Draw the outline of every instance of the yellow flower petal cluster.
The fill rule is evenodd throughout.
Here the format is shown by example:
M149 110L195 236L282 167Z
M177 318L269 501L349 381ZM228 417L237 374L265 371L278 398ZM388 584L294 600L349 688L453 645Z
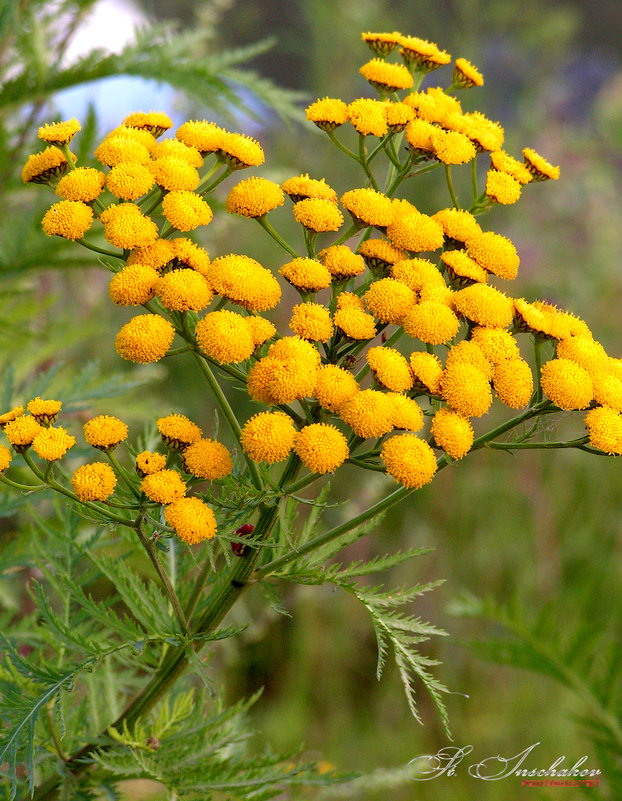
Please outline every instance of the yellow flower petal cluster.
M416 299L415 293L408 286L393 278L383 278L370 284L369 288L365 294L365 301L370 312L383 323L387 323L399 325L414 306Z
M449 349L445 363L445 369L450 368L458 364L468 363L474 366L484 374L489 381L493 379L493 366L476 343L470 340L462 340Z
M488 410L492 402L492 395L488 378L483 372L473 365L465 362L459 362L444 370L441 380L441 388L442 396L453 410L465 417L482 417Z
M38 138L46 142L51 145L64 145L69 144L77 132L81 130L81 126L77 119L73 118L69 120L57 123L46 124L38 129Z
M201 429L184 415L174 413L158 419L156 424L161 435L162 439L166 446L172 450L179 451L183 450L193 443L199 441L202 437Z
M114 304L128 306L145 304L155 296L155 289L160 279L158 272L152 267L140 264L128 264L114 275L109 284L109 295Z
M475 111L456 116L451 120L447 122L449 126L458 130L468 136L475 145L478 152L489 151L496 151L502 148L504 137L504 131L501 125L497 122L488 119L485 115L480 112Z
M171 503L183 497L186 493L186 485L182 477L176 470L164 469L154 473L148 474L142 479L140 487L142 492L151 500L162 505Z
M317 292L329 286L332 279L331 271L320 261L306 257L304 258L297 258L281 267L278 272L291 284L298 289L304 292Z
M430 217L421 213L411 204L404 200L393 201L394 215L392 223L387 226L386 233L391 242L396 247L411 252L435 251L442 246L444 238L442 226Z
M45 400L38 397L28 402L27 409L39 423L46 426L54 423L62 406L62 402L50 399Z
M433 300L420 302L410 310L402 322L403 329L408 335L428 344L437 345L449 342L458 332L460 325L460 321L454 312L444 303Z
M316 347L309 342L297 336L281 338L271 345L268 351L268 356L284 360L291 360L306 364L315 368L319 367L321 360L320 355Z
M528 405L533 392L533 376L529 364L519 356L498 362L494 367L493 386L498 396L503 403L513 409L519 409Z
M295 220L304 227L309 230L317 233L321 233L333 231L338 231L343 223L343 215L332 201L319 198L307 198L294 204L293 213Z
M383 444L381 455L388 474L405 487L411 489L418 489L429 483L436 473L437 465L433 450L426 442L411 433L394 435Z
M371 135L379 138L385 136L388 131L388 126L385 105L377 100L366 98L360 98L351 102L347 107L347 114L350 122L357 132L363 136L367 136Z
M575 362L565 358L558 358L548 362L542 366L541 371L540 382L543 390L549 399L561 409L569 411L583 409L589 405L593 398L593 383L589 372Z
M514 359L520 355L518 345L514 337L506 330L495 328L478 326L472 329L471 336L471 341L478 346L485 356L492 364L496 364L507 359Z
M354 221L361 226L374 226L385 229L393 220L394 212L392 200L382 193L371 188L352 189L343 194L340 199L341 203L351 215Z
M378 33L366 32L361 35L362 40L367 44L374 53L381 56L386 56L402 41L402 36L399 32L387 33Z
M245 318L248 327L255 347L259 346L273 337L276 333L276 327L272 322L258 315L252 315Z
M199 168L203 165L204 160L199 151L194 147L188 145L177 139L167 139L157 143L152 152L152 157L155 159L167 156L173 156L184 161L194 167Z
M447 131L436 128L431 135L431 143L434 154L439 161L447 165L458 165L467 163L473 160L476 156L476 149L472 142L465 134L455 131Z
M32 447L40 458L49 461L55 461L63 457L66 453L76 442L75 438L67 433L62 427L51 428L43 428L37 433L32 442Z
M452 78L453 84L459 88L471 88L476 86L480 87L484 85L484 78L477 68L464 58L456 58L454 65L454 70Z
M281 297L281 289L277 280L271 272L249 256L229 254L213 260L205 272L209 284L216 293L227 298L251 311L264 311L274 308L278 303Z
M240 182L230 190L226 200L226 208L229 213L233 213L250 218L259 218L278 207L284 204L284 194L279 185L265 178L253 176Z
M355 306L343 306L342 308L338 308L334 316L334 324L338 328L349 338L355 340L360 340L371 339L376 336L376 330L374 317L366 312L362 309Z
M432 287L445 288L446 285L442 275L436 266L430 260L419 258L405 259L396 262L390 269L391 277L406 285L415 292L420 292L427 287Z
M128 437L128 427L124 422L114 416L104 415L100 415L90 420L84 424L83 428L85 439L87 443L101 450L105 451L113 449Z
M322 250L317 254L322 263L336 280L343 280L351 278L361 274L365 269L365 263L362 257L356 254L346 245L335 245Z
M200 154L204 154L218 151L226 136L226 132L214 123L203 120L199 121L191 120L182 124L177 130L175 134L175 138L188 146L197 150Z
M431 426L431 433L435 443L454 459L461 459L467 454L473 445L474 437L473 427L467 418L457 413L448 407L443 407L435 413Z
M244 134L225 132L222 138L218 152L228 166L234 169L241 169L253 166L260 166L265 160L264 152L260 144L253 138Z
M172 343L175 333L173 325L158 314L145 314L135 317L122 327L115 339L115 349L121 357L132 362L144 364L158 361L165 356Z
M209 439L200 439L188 446L183 453L183 462L184 470L196 477L211 481L222 478L230 474L233 469L233 461L227 448L220 442Z
M250 397L257 401L270 405L289 403L312 395L315 387L317 365L308 361L298 361L292 357L283 357L279 355L273 355L270 350L268 355L257 362L249 371L247 381L247 386Z
M409 390L413 384L413 376L407 361L404 356L395 349L384 346L377 346L369 349L366 355L367 361L377 381L394 392L401 392Z
M4 473L9 466L12 459L11 451L5 446L0 446L0 474Z
M142 477L159 471L165 468L167 459L165 455L156 452L144 451L136 455L136 472Z
M602 372L606 371L608 366L608 356L603 346L598 342L589 338L583 337L568 337L560 339L556 347L556 354L558 358L564 358L572 360L582 367L593 377Z
M620 412L606 406L600 406L590 410L586 415L585 420L589 435L589 441L592 446L611 455L622 455L622 416Z
M249 419L242 429L240 441L244 452L253 460L259 462L264 461L271 464L285 460L293 447L296 434L296 429L290 417L281 411L274 412L260 412Z
M392 93L401 90L413 88L413 77L407 68L401 65L388 62L381 58L375 58L366 63L359 69L359 73L375 88L384 93Z
M419 431L423 426L424 420L423 413L417 402L412 398L400 393L394 392L390 392L386 394L390 401L392 409L391 421L394 429L410 431Z
M106 184L109 191L119 199L128 200L136 200L148 192L156 182L152 170L143 164L128 162L120 162L111 169L106 178Z
M501 328L505 328L511 324L513 315L513 306L512 299L493 287L483 284L477 283L456 292L452 296L452 308L461 316L477 325Z
M408 123L414 119L414 109L408 105L402 102L385 101L385 113L388 127L391 132L395 133L403 131L406 127Z
M418 118L416 118L408 123L405 130L405 137L410 150L419 155L429 158L433 158L434 152L434 147L432 139L437 129L430 121ZM409 102L407 97L405 102Z
M605 373L597 373L593 375L594 395L594 400L600 405L612 408L619 412L622 412L622 379L616 375Z
M368 267L373 270L384 274L397 262L407 258L407 254L402 250L395 247L387 240L381 239L367 239L359 245L358 252L363 258Z
M451 56L445 51L440 50L436 44L413 36L402 36L400 43L401 45L400 52L406 63L415 65L416 69L427 72L451 62Z
M533 179L531 174L525 165L512 157L502 150L491 152L490 156L492 169L508 174L522 185L529 183Z
M170 244L173 249L175 261L178 266L186 266L197 271L206 277L210 263L209 255L205 249L197 245L187 238L183 237L171 239Z
M489 170L487 174L485 191L487 196L495 202L504 205L511 205L519 200L521 192L521 187L520 183L507 173L494 170Z
M42 222L43 231L49 236L57 235L70 240L82 239L91 226L93 218L93 212L91 207L80 201L63 200L51 206L44 216Z
M349 451L345 436L333 425L322 423L316 423L304 427L296 435L294 441L294 450L304 464L312 473L323 474L334 471L345 462L349 455Z
M317 100L306 108L306 117L322 130L329 132L342 125L348 120L349 116L348 106L342 100L333 98L326 97Z
M158 237L158 228L154 221L142 214L138 206L132 203L124 203L109 205L100 215L100 221L104 223L105 230L104 234L106 239L114 245L124 249L130 249L147 246L155 241Z
M507 280L513 280L517 276L519 265L519 257L515 247L509 239L493 232L484 232L467 239L467 254L486 270L494 275Z
M474 216L469 211L450 208L439 210L431 218L441 225L444 234L447 239L455 241L459 243L463 243L482 233L480 226Z
M530 148L524 148L522 152L526 168L528 169L534 181L540 181L550 179L557 180L560 174L560 170L559 166L553 166L543 157L534 150Z
M185 160L173 155L169 155L160 157L151 161L148 167L158 185L168 191L192 191L197 188L200 180L197 169Z
M359 390L358 384L352 373L343 368L333 364L326 364L317 369L314 396L322 407L338 414L345 403L355 395Z
M76 470L71 479L73 491L81 501L105 501L113 494L116 486L117 480L113 470L110 465L100 462L83 465Z
M122 124L110 132L106 138L107 141L113 138L117 139L119 138L142 145L148 152L151 157L156 145L156 138L146 129L142 129L128 126ZM142 150L139 159L135 159L130 156L126 159L120 159L130 161L139 160L143 163L148 163L142 161ZM127 152L131 154L131 151L125 151Z
M560 339L570 335L570 328L569 323L564 317L560 315L555 307L545 302L537 301L530 303L523 299L514 299L514 314L516 327L519 331L535 334L541 338L551 338Z
M52 146L47 148L39 153L30 155L22 170L21 176L24 183L39 183L44 184L56 180L65 174L68 168L68 163L64 154L57 148Z
M367 389L358 392L343 405L339 413L342 421L351 427L356 435L364 439L381 437L393 429L393 406L387 394L376 390Z
M138 265L147 266L159 271L162 270L172 264L174 260L179 258L177 243L182 242L186 242L194 248L198 247L188 240L177 239L171 241L164 239L157 238L153 243L143 247L134 249L129 255L126 262L127 266Z
M0 415L0 428L4 429L7 424L15 420L20 416L24 415L24 410L23 406L18 406L13 408L9 411Z
M155 137L159 136L167 130L171 128L173 124L169 116L162 112L139 112L131 112L122 122L125 126L142 130L146 130Z
M334 331L329 309L320 304L307 302L293 306L292 313L289 325L292 330L298 335L304 339L321 342L327 342L333 334Z
M59 181L56 187L55 191L58 196L66 200L73 201L79 201L85 203L89 203L98 197L102 192L106 181L106 177L103 172L93 168L84 167L80 167L72 170L63 176Z
M191 231L200 226L209 224L213 216L211 209L205 200L199 195L190 191L176 190L167 193L162 201L162 210L165 217L176 230L183 232Z
M103 164L107 166L112 167L122 162L133 162L145 165L149 163L151 159L150 152L146 146L138 141L133 137L122 135L111 135L104 140L94 151L95 158Z
M22 452L31 446L34 439L43 429L41 425L31 416L22 414L5 424L3 428L9 442L17 452Z
M295 203L308 198L319 198L331 201L337 203L337 193L326 183L325 179L311 179L308 174L302 174L286 180L281 185L282 191L289 196L291 200Z
M156 294L165 308L174 311L186 311L191 310L198 311L207 307L213 298L214 294L205 277L192 269L184 268L170 271L158 279L155 289Z
M473 259L467 255L466 251L458 250L453 250L441 253L441 258L447 269L447 274L453 286L457 288L463 288L474 283L486 283L488 276L487 272Z
M166 522L173 528L181 540L190 546L214 538L217 532L217 523L212 509L200 499L196 497L187 497L176 500L165 507L164 514Z
M211 358L221 364L234 364L244 361L250 357L256 347L245 318L234 312L227 310L220 310L209 313L197 323L195 331L196 339L201 349Z
M443 373L443 368L440 361L436 356L425 351L415 351L410 355L409 364L414 376L414 387L419 390L435 395L440 395L441 391L441 381Z

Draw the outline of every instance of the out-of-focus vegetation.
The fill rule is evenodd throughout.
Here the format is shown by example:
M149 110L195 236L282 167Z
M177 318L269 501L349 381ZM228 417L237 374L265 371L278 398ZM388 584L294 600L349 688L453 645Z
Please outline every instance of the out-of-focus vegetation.
M328 180L340 193L361 180L340 161L339 174L331 145L315 129L285 120L277 112L279 92L262 91L266 106L251 90L270 85L238 80L235 62L256 55L255 70L276 84L307 93L309 101L327 94L349 100L369 92L357 68L370 57L359 37L361 30L396 30L433 40L456 56L464 55L483 71L486 81L476 105L507 128L506 150L518 157L523 146L532 146L562 168L561 178L512 207L493 210L482 224L511 238L518 247L522 266L512 294L550 299L586 318L609 352L622 357L622 280L617 264L622 248L620 180L622 143L622 72L616 28L620 23L616 2L587 3L501 0L359 0L306 0L269 2L219 0L208 4L186 0L181 3L145 2L143 8L159 22L173 14L193 34L178 40L164 65L165 46L146 47L147 39L114 62L114 74L134 73L132 53L143 75L170 80L177 89L192 89L190 78L165 71L206 53L213 56L214 71L202 91L186 91L178 100L185 116L216 118L237 98L238 125L259 138L267 153L266 166L257 172L278 181L303 171ZM451 632L451 638L435 643L444 681L456 694L448 698L455 744L474 746L473 762L498 754L510 757L539 741L529 766L547 767L564 753L570 766L583 754L606 775L598 791L606 800L621 798L622 667L614 656L621 629L622 527L620 512L620 462L565 451L511 455L485 450L443 472L433 484L393 511L352 556L368 556L401 546L429 546L435 551L417 562L417 581L447 579L443 588L422 598L416 613ZM410 717L396 676L375 682L376 643L367 619L346 594L311 588L281 599L291 618L268 611L250 594L233 622L253 621L238 648L221 646L213 679L225 682L231 699L265 688L253 711L257 727L278 750L304 742L310 754L345 770L386 769L381 788L371 783L323 792L322 798L380 798L430 800L450 795L456 801L502 801L514 795L517 780L479 782L458 769L457 775L413 786L403 768L410 758L449 746L431 709L422 728ZM121 370L111 342L124 317L107 300L105 273L37 232L43 194L20 186L19 171L46 103L53 117L53 92L67 81L28 77L21 86L5 52L2 149L2 309L3 329L24 333L2 338L2 369L13 363L17 382L38 374L62 357L66 376L87 359L100 359L102 373ZM270 242L256 226L224 221L209 228L206 245L213 256L235 250L278 268ZM186 405L184 358L163 366L146 402L141 392L140 411L160 409L162 401L204 422L208 411ZM37 13L57 14L59 3L4 3L0 25L15 34L14 46L36 46ZM425 211L445 202L424 178L418 194L410 198ZM138 391L130 386L125 397L108 403L105 412L138 409ZM343 481L342 498L380 494L380 479L362 488ZM39 50L40 73L53 76L63 64L48 64L51 43ZM275 46L261 55L239 48L273 35ZM5 603L15 602L13 581L2 584ZM85 14L93 2L59 4ZM386 580L393 586L404 580L404 566ZM98 134L94 111L87 122L93 142ZM141 371L125 370L124 380L141 380ZM552 790L528 790L536 798Z

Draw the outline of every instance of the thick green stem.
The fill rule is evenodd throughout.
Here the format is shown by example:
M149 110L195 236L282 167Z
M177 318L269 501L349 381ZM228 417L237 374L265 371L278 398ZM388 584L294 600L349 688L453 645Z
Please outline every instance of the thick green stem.
M266 219L265 216L254 218L279 245L294 258L298 258L298 255L294 249L289 246L289 245L278 233Z
M448 188L452 201L454 208L459 210L460 206L456 195L451 174L451 169L450 165L446 164L445 167L445 174Z
M111 251L100 247L93 244L83 239L77 239L76 241L83 245L85 247L93 251L115 258L122 260L124 257L122 253L116 252Z

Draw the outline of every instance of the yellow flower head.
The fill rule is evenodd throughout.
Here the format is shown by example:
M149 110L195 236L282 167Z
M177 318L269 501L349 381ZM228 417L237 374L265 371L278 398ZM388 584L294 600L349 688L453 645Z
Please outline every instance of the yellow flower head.
M41 425L31 416L21 414L3 426L4 432L15 451L19 453L25 451L32 443L34 439L43 429Z
M593 383L589 372L575 362L565 358L558 358L548 362L542 366L541 371L540 382L543 390L549 399L561 409L569 411L587 408L594 396Z
M199 441L202 437L201 429L184 415L176 414L170 414L157 420L157 427L164 443L169 449L176 451L182 451L193 443Z
M515 247L509 239L499 234L492 232L484 232L467 239L467 254L486 270L494 275L507 280L513 280L517 276L519 265L519 257Z
M165 356L173 340L175 333L173 325L158 314L145 314L135 317L122 327L115 339L115 348L121 357L132 362L144 364L158 361Z
M491 168L507 174L523 185L528 183L533 179L531 174L524 164L515 159L502 150L492 151L490 155L491 161Z
M462 317L478 325L491 327L504 328L511 324L513 315L513 304L512 299L493 287L483 284L477 283L456 292L452 295L452 308Z
M622 412L622 379L614 374L606 373L597 373L592 376L594 388L594 400L600 405L612 408L619 412Z
M258 315L252 315L245 318L248 327L250 331L253 342L256 347L264 343L273 337L276 333L276 327L272 322Z
M40 458L49 461L55 461L63 457L66 453L76 442L75 438L67 433L62 427L51 428L43 428L37 433L32 442L32 447Z
M458 317L445 303L433 300L428 300L415 305L408 313L402 322L405 332L410 336L432 345L447 343L457 334L460 324Z
M410 357L409 362L414 378L414 387L418 390L422 391L427 394L440 395L441 391L441 381L443 373L443 368L439 360L436 356L425 351L414 351Z
M384 103L377 100L366 98L360 98L351 102L347 107L347 114L351 124L359 134L365 136L372 135L379 138L385 136L388 132L388 126L386 109Z
M317 370L314 394L321 407L338 414L345 403L359 391L359 386L352 373L334 364L327 364L322 366Z
M0 474L4 473L9 466L12 459L11 451L5 446L0 446Z
M88 444L101 450L105 451L112 450L128 437L128 428L126 424L114 416L100 415L88 421L83 428L85 438Z
M44 400L38 397L27 403L27 409L32 415L38 423L47 426L54 423L62 406L62 402L54 400Z
M560 340L557 345L556 350L556 355L560 358L570 359L585 369L593 377L599 373L607 370L609 358L603 346L598 342L590 338L580 337L567 337Z
M413 77L407 68L401 65L390 63L381 58L375 58L368 62L359 69L359 73L375 88L380 92L389 94L401 90L413 88Z
M311 179L308 174L301 174L300 176L292 177L281 184L282 191L289 196L291 200L295 203L308 198L319 198L331 201L337 203L337 193L326 183L325 179Z
M559 339L570 336L570 327L568 321L562 316L554 306L545 302L536 301L532 304L521 298L514 300L515 325L519 331L532 333L541 338L554 338Z
M344 306L338 309L334 316L334 324L349 338L355 340L360 340L371 339L376 336L376 330L374 317L363 310L355 306Z
M186 160L174 155L166 155L155 159L148 165L149 169L158 185L164 189L170 191L192 191L196 189L200 180L198 172L196 168L190 164Z
M7 424L15 420L24 414L24 410L23 406L18 406L13 408L9 412L3 413L0 417L0 428L4 429Z
M112 167L122 162L133 162L145 165L150 162L150 152L146 146L138 141L133 137L124 135L117 135L106 138L95 150L94 154L98 161L107 166Z
M221 364L235 364L249 359L255 348L255 345L245 318L234 312L227 310L220 310L209 313L197 323L195 331L196 340L203 351L211 358Z
M484 85L484 80L482 74L468 61L464 58L457 58L455 62L452 80L455 87L463 89L470 88L477 86L480 87Z
M244 451L253 460L259 462L264 461L271 464L285 460L293 448L296 433L296 429L290 417L281 411L274 412L260 412L249 419L242 429L240 442Z
M377 381L394 392L401 392L409 390L413 385L413 376L407 361L401 353L395 349L384 346L377 346L369 349L366 356L369 365Z
M207 281L203 275L191 269L184 268L170 271L159 278L155 288L156 293L165 308L176 311L198 311L207 307L213 298L214 294Z
M441 225L445 237L458 243L463 243L481 234L481 229L474 216L468 211L451 208L446 208L434 214L431 218Z
M356 309L361 311L365 311L365 304L363 299L355 293L343 291L337 297L337 310L348 309Z
M189 147L196 149L200 154L204 154L218 151L225 140L226 136L226 132L214 123L203 120L201 121L189 121L182 124L177 130L175 135L176 139Z
M36 154L30 155L22 170L22 179L25 184L29 182L45 184L57 180L67 172L68 164L66 157L58 148L52 146L47 148L43 151Z
M185 497L174 501L165 507L164 514L165 520L175 531L181 540L188 545L192 545L214 538L217 532L217 524L213 511L207 504L197 497Z
M530 365L519 356L498 362L494 367L493 386L498 396L503 403L513 409L524 408L529 402L533 392L533 377Z
M464 134L457 131L446 131L442 129L436 128L431 135L431 143L434 154L439 161L447 165L458 165L468 163L476 157L476 148L468 137Z
M348 120L349 113L348 107L342 100L338 99L325 97L316 101L306 108L306 114L307 118L322 130L329 132L342 125Z
M195 270L203 275L207 277L210 261L207 251L194 243L190 239L183 237L171 239L170 243L174 256L174 264L181 267L188 267Z
M403 259L396 262L390 269L391 277L406 285L415 292L420 292L426 287L436 287L442 289L446 287L446 285L442 275L436 266L430 260L419 258Z
M466 135L474 144L478 152L489 151L496 151L502 148L504 137L504 131L502 127L499 123L489 119L482 113L476 111L463 114L454 118L448 124L454 129Z
M349 451L345 436L333 425L322 423L316 423L304 427L295 437L294 444L294 450L304 464L312 473L323 474L334 471L345 462L349 455Z
M147 131L155 137L159 136L167 130L171 128L173 124L169 116L162 112L139 112L131 112L123 121L123 124L128 127Z
M534 181L540 181L550 179L557 180L560 174L560 170L559 166L553 166L547 160L541 156L534 150L530 148L525 148L522 152L524 159L525 166L529 171Z
M205 274L209 284L216 293L225 297L251 311L264 311L274 308L278 303L281 297L281 289L277 280L271 272L252 258L244 255L229 254L213 260L207 269Z
M320 355L316 347L309 342L297 336L292 336L288 337L283 337L269 347L268 356L283 360L291 360L305 363L315 368L319 367L321 360Z
M592 446L611 455L622 455L622 416L617 410L604 406L600 406L590 410L586 415L585 420L589 435L589 441Z
M176 230L183 232L191 231L202 225L206 225L210 223L213 217L211 209L207 203L201 196L190 191L176 190L167 193L162 201L162 210L165 217Z
M81 501L106 501L113 493L116 486L117 480L113 470L110 465L100 462L83 465L75 471L71 479L73 491Z
M457 413L448 407L443 407L435 413L431 426L431 433L437 446L441 448L453 459L459 459L465 456L472 447L474 439L473 427L467 418Z
M424 72L428 72L451 62L451 57L447 52L440 50L436 44L416 37L408 36L402 36L400 44L401 44L400 53L407 65L415 65L416 69Z
M359 245L358 252L363 258L368 267L377 273L385 274L396 262L407 258L407 254L402 250L395 247L387 240L381 239L367 239Z
M143 451L136 456L136 472L142 477L159 471L165 468L167 459L165 455L155 452Z
M490 381L493 377L493 366L476 343L469 340L462 340L450 348L448 352L445 364L446 369L452 367L458 364L468 363L478 368L486 377Z
M392 244L396 247L411 252L433 251L443 246L444 239L442 227L430 217L421 213L407 201L403 200L393 201L394 217L392 222L387 228L386 233Z
M132 203L112 204L100 214L100 219L105 225L105 238L115 246L125 249L144 247L154 242L158 237L158 228L154 221L142 214L139 208Z
M441 380L441 388L442 396L451 407L458 413L466 417L482 417L488 410L492 402L492 396L489 379L483 372L473 365L465 362L459 362L444 370Z
M51 145L64 145L69 144L77 132L81 130L81 126L77 119L73 118L71 120L57 123L46 124L38 129L38 138L46 142Z
M280 358L269 354L253 365L248 374L247 385L249 395L255 400L270 405L288 403L313 395L316 380L317 364L304 360L298 361L293 358Z
M402 322L414 305L416 300L415 293L408 286L393 278L383 278L370 284L369 288L365 294L365 301L370 312L382 322L398 325Z
M183 497L186 493L186 485L180 474L176 471L168 469L164 469L155 473L149 474L142 479L140 490L151 500L162 505L171 503Z
M82 239L91 226L93 218L93 212L90 206L78 201L63 200L51 206L44 216L42 222L43 231L49 236L57 235L70 240Z
M417 118L408 123L405 130L405 137L410 149L419 155L431 158L434 151L433 136L438 129L430 121Z
M251 137L243 134L225 132L222 138L218 152L220 156L224 159L228 166L234 169L239 169L261 165L265 159L264 151L258 142Z
M353 253L351 249L345 245L336 245L324 249L319 252L318 256L322 263L329 271L331 275L337 281L351 278L361 274L365 269L365 262L361 256Z
M188 446L183 453L183 466L185 471L198 478L211 481L222 478L230 474L233 469L233 463L230 452L222 443L209 439L200 439Z
M108 190L118 198L125 200L136 200L149 191L155 182L152 170L143 164L131 162L119 162L109 171L106 181Z
M384 392L368 389L357 393L341 407L339 414L344 423L350 426L357 435L365 439L381 437L393 429L393 406L389 397Z
M510 175L504 172L500 172L496 170L489 170L487 174L485 193L488 197L495 202L504 205L511 205L519 200L521 192L521 184Z
M351 215L354 221L362 227L367 226L374 226L383 229L392 222L394 214L392 200L385 195L371 188L363 188L351 190L342 195L340 199L342 204Z
M75 201L80 201L84 203L89 203L98 197L102 193L106 180L104 173L93 168L80 167L73 170L64 175L59 181L55 191L58 196L66 200Z
M374 53L380 56L386 56L400 44L402 38L401 34L397 32L389 33L378 33L366 32L361 35L362 40L367 44Z
M125 125L121 125L109 132L104 141L117 138L125 139L131 142L138 143L148 151L151 156L156 146L156 138L146 129L141 129L132 127ZM133 161L139 159L128 158L127 161ZM143 164L148 162L142 162L142 152L140 160Z
M320 304L308 302L294 306L292 310L292 316L289 324L291 329L298 335L304 339L315 341L327 342L333 334L333 324L331 320L329 309Z
M507 331L502 329L478 326L472 329L471 336L471 341L478 346L487 359L494 365L509 359L514 359L520 356L518 345L514 337Z
M294 204L293 209L294 219L308 230L318 233L333 231L338 231L343 223L343 215L332 201L319 198L308 198Z
M154 148L152 152L153 158L157 159L166 156L173 156L184 161L193 167L200 168L203 164L204 160L199 151L194 147L189 146L177 139L165 139L158 143Z
M264 178L253 176L240 182L230 190L226 200L226 208L229 213L235 213L250 218L259 218L278 207L284 204L284 194L281 188L275 183Z
M140 264L128 264L112 277L109 286L109 295L114 304L128 306L145 304L155 296L155 289L160 277L157 271L152 267Z
M389 475L405 487L411 489L418 489L430 482L436 473L437 467L436 459L433 450L425 441L410 433L394 435L383 444L381 456Z
M155 270L161 270L171 264L173 260L179 258L178 249L175 244L181 240L175 240L171 241L163 239L157 239L153 243L144 247L134 249L129 255L126 262L128 266L138 265L151 267ZM184 241L189 243L189 239Z
M393 428L400 430L413 431L418 431L423 427L424 419L421 409L416 401L403 394L395 392L386 393L392 405L392 420Z
M395 133L403 131L406 127L408 123L414 119L414 109L405 103L399 102L385 101L385 113L388 127L391 132Z
M486 283L489 274L473 259L469 257L465 251L461 250L450 250L441 254L441 258L447 269L447 274L453 286L457 288L463 288L475 283Z
M304 292L317 292L329 286L332 279L331 273L327 267L318 260L309 258L297 258L281 267L279 272L291 285Z

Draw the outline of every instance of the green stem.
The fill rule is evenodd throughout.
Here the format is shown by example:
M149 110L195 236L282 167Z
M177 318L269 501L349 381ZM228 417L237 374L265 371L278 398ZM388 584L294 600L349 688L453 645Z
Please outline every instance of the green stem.
M145 216L150 215L160 204L164 197L165 193L160 187L157 187L152 203L146 211L142 212Z
M477 157L474 157L471 162L471 178L473 197L473 204L477 203L478 194L477 177Z
M19 490L24 491L35 491L47 488L46 484L28 485L19 483L9 478L5 475L0 475L0 482Z
M533 449L547 449L580 448L590 440L588 435L575 439L576 440L562 441L536 442L519 442L515 443L493 442L488 442L485 447L506 450Z
M379 192L379 188L374 176L369 166L365 141L365 137L363 134L359 134L359 161L372 187Z
M359 162L359 156L341 143L332 131L327 131L326 133L333 143L343 152L355 161Z
M451 173L451 166L447 164L445 166L445 174L448 187L454 208L459 210L461 208L458 202L453 184Z
M122 253L115 252L102 248L90 243L83 239L77 239L76 241L83 245L85 247L93 251L115 258L122 260L125 258Z
M381 465L374 465L367 462L363 460L350 456L346 461L349 463L362 468L365 469L383 473L386 473L386 468Z
M107 450L105 452L115 471L120 477L133 495L139 500L141 499L141 492L135 487L134 483L129 476L126 470L121 466L112 450Z
M338 239L331 243L331 247L340 245L359 231L361 230L361 226L357 223L353 223L349 227Z
M203 195L211 192L233 172L233 168L227 165L223 172L218 175L211 184L204 186L208 179L216 169L213 169L203 177L203 178L195 191Z
M293 257L297 259L298 255L278 233L266 219L264 215L255 219L278 244Z

